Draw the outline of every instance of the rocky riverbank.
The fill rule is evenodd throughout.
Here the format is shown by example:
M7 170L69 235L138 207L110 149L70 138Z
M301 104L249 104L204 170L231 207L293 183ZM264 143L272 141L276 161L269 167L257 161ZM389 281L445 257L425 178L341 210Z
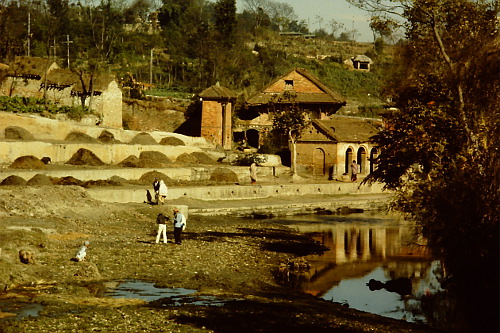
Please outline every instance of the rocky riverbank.
M0 332L235 332L433 332L430 328L360 312L287 289L276 283L275 274L285 262L297 260L303 255L324 251L317 243L280 225L260 220L218 216L190 215L182 245L174 245L170 226L168 244L155 244L156 230L155 217L166 208L144 204L119 204L105 203L91 199L83 189L75 186L29 187L7 186L0 188L0 246L2 250L0 259L0 309L4 309L1 304L37 305L41 311L35 316L19 320L10 312L1 310ZM104 296L103 291L123 281L152 282L156 287L189 289L196 292L188 298L164 298L150 302L129 298L113 298ZM83 240L89 240L88 260L83 263L70 261ZM33 254L33 263L24 264L19 261L18 250L26 250ZM216 301L200 304L195 302L206 297ZM178 200L172 204L183 204Z

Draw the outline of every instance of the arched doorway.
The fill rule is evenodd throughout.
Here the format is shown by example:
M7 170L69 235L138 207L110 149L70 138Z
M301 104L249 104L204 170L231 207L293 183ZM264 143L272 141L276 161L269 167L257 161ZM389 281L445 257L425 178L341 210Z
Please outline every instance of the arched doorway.
M376 160L377 160L379 153L377 148L372 148L370 152L370 173L371 173L376 170L377 166Z
M360 166L359 174L365 174L367 173L367 169L366 165L367 159L366 157L367 153L364 147L360 147L358 150L357 155L357 162Z
M319 148L316 148L313 152L313 172L314 176L321 177L325 176L326 172L325 167L326 169L326 155L323 149Z
M346 151L345 156L345 169L344 173L348 174L349 173L351 172L351 163L353 159L353 150L352 148L348 148Z

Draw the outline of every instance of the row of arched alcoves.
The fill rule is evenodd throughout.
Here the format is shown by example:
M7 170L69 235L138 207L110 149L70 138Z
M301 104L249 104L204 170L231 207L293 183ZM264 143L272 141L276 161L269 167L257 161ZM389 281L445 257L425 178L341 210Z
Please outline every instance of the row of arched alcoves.
M329 166L327 161L326 154L323 148L316 148L313 153L312 162L313 173L317 176L327 175L327 172L330 176L351 173L351 167L353 160L360 166L359 173L365 175L366 175L372 172L376 169L376 164L375 162L379 152L378 148L374 147L370 148L362 146L356 147L349 147L343 151L339 152L336 157L336 160L332 166Z

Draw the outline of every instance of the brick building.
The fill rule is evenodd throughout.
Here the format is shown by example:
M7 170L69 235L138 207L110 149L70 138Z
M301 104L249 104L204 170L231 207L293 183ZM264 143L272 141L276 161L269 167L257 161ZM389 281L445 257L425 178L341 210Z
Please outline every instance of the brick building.
M233 129L236 142L243 137L250 146L262 149L269 143L267 136L272 127L272 115L275 108L284 107L283 103L291 103L286 98L276 104L276 96L282 96L288 92L293 92L293 104L308 112L311 123L310 127L303 132L301 138L297 143L297 162L298 170L322 178L339 178L342 174L350 172L350 162L355 159L361 166L361 174L367 174L375 167L371 162L378 153L377 149L370 142L370 137L379 130L369 122L359 118L333 116L346 102L342 96L323 84L319 79L304 69L297 68L282 76L248 99L245 108ZM287 156L282 156L282 159L286 165Z
M93 76L87 73L80 75L67 69L60 69L56 62L46 58L28 57L17 57L14 61L1 71L4 75L0 75L0 95L15 97L23 97L46 98L61 106L80 106L82 102L101 117L101 125L113 128L122 128L122 93L115 78L109 75L97 75Z
M228 89L217 84L204 90L198 95L202 103L201 122L201 137L220 146L224 149L228 150L232 148L232 119L234 104L236 100L236 94Z
M246 110L240 113L240 117L233 131L245 138L249 145L258 148L265 144L265 138L272 126L272 113L275 107L290 102L284 101L275 104L276 97L284 94L287 92L294 92L294 98L293 102L309 112L311 119L326 119L331 115L337 112L346 102L342 96L323 84L319 79L306 70L301 68L297 68L277 79L263 89L252 96L245 103Z
M370 139L373 135L377 134L382 123L372 119L368 119L353 117L339 116L335 115L327 119L312 121L310 127L304 131L301 138L297 144L297 164L301 166L302 171L313 175L320 178L341 179L341 175L351 173L351 163L354 159L360 166L360 176L363 177L373 171L376 167L374 161L379 153L379 148L372 143Z

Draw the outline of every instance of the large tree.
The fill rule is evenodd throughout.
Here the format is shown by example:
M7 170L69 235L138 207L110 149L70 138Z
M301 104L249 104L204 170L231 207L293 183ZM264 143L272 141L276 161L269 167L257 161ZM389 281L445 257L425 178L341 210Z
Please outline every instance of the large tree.
M220 42L227 48L230 48L234 45L237 25L236 16L236 0L218 0L215 5L214 12L215 10L215 22L216 36L220 38Z
M378 160L378 168L368 179L372 181L383 181L389 189L395 190L397 195L395 207L409 214L427 240L429 246L444 263L449 280L467 300L467 313L471 315L471 320L493 329L498 323L498 221L500 214L500 48L498 32L499 1L463 0L401 0L387 2L386 12L400 13L406 20L407 41L403 54L403 72L390 89L397 111L387 118L388 127L374 139L383 149ZM351 1L370 9L381 9L379 0ZM410 172L418 164L419 172ZM400 4L400 11L394 4Z

